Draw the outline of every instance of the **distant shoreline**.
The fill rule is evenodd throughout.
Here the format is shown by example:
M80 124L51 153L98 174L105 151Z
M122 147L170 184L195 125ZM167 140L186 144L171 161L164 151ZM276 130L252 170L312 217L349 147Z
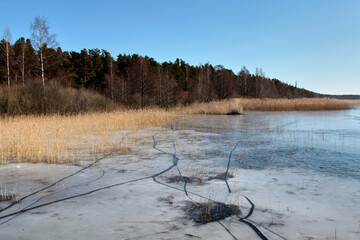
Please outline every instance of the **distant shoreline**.
M354 99L356 100L360 99L360 95L346 94L348 95L330 95L326 94L321 96L328 98L343 99L350 100Z

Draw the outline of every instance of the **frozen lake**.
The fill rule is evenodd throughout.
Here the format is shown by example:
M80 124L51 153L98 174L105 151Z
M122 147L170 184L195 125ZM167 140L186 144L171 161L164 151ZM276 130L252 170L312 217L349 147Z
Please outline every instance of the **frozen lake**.
M251 112L238 116L209 116L197 115L177 120L171 128L158 128L139 131L134 154L108 157L49 188L52 183L81 169L80 166L34 164L12 164L0 166L0 187L17 193L20 198L45 187L46 189L27 198L12 207L0 212L0 239L200 239L261 239L250 227L238 220L249 212L250 205L245 196L255 204L255 209L249 220L269 239L360 239L360 109L343 111L307 112ZM240 216L232 216L220 221L203 224L195 223L184 209L189 202L208 203L209 199L239 206L241 212ZM230 158L229 172L233 177L228 179L230 194L224 180L215 178L226 171ZM190 180L185 182L180 179L171 181L180 175ZM10 202L0 202L0 208L4 209ZM86 166L91 162L83 161L81 166Z
M351 110L341 111L307 112L251 112L241 116L199 116L186 121L187 128L203 132L216 133L223 135L220 141L231 142L233 146L239 141L236 153L242 156L233 163L234 167L245 169L269 169L296 168L315 171L327 175L360 180L360 108ZM212 149L205 149L211 154ZM223 149L225 155L227 149Z

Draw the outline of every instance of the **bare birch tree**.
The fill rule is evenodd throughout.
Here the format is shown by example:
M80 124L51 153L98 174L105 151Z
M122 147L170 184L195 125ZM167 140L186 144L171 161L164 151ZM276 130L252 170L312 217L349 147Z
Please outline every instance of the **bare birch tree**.
M40 58L41 70L41 74L43 86L45 86L45 77L44 56L44 48L47 47L55 47L57 44L56 39L56 35L52 34L53 35L50 35L49 30L50 28L47 22L47 19L39 17L38 18L37 16L31 24L31 33L33 44L38 50L38 51Z
M4 53L6 60L7 78L7 82L9 89L10 87L10 48L11 34L9 29L7 27L4 32L4 44L5 44L4 48L5 54Z

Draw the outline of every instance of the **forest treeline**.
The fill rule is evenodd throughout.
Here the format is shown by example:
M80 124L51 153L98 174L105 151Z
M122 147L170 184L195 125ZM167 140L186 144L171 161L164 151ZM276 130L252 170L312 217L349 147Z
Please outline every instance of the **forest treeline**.
M0 60L0 84L12 88L29 86L32 82L43 82L43 86L52 85L91 90L101 94L115 102L129 107L140 108L150 106L170 107L179 104L187 104L193 102L205 102L236 97L263 98L278 98L317 97L319 94L281 82L277 79L271 79L265 76L261 69L256 69L255 74L251 74L245 66L237 74L221 65L214 66L208 63L203 65L194 66L187 63L181 59L177 59L173 62L166 62L160 63L148 56L120 54L114 59L108 51L96 49L84 49L79 52L73 51L64 51L59 47L51 47L46 43L37 44L38 48L34 48L34 42L29 39L20 38L12 45L5 37L0 44L1 51Z

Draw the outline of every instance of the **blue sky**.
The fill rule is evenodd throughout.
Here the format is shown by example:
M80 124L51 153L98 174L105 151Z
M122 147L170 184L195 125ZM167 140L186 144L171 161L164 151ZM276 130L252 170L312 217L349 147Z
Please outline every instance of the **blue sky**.
M0 15L0 31L10 28L13 42L20 37L30 38L30 23L37 15L46 17L50 26L50 32L56 34L61 48L68 51L79 51L84 48L96 48L108 50L115 58L120 53L147 55L160 62L173 60L180 58L193 65L204 64L208 62L214 65L221 64L237 73L245 65L253 74L256 67L261 67L267 76L292 84L321 93L340 94L360 94L360 1L338 0L302 0L294 1L290 0L276 1L259 0L239 1L185 0L181 1L163 0L144 1L138 0L127 1L57 0L6 1L0 0L1 5L5 10Z

